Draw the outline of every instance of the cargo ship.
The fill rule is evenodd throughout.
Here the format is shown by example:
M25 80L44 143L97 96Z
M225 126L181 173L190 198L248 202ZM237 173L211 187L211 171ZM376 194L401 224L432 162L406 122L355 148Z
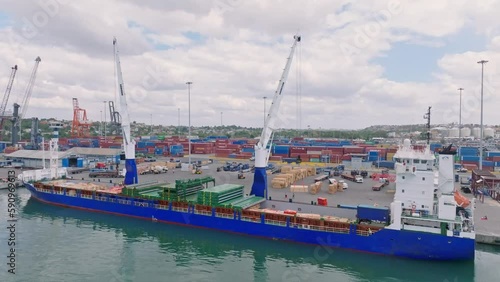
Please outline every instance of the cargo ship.
M452 156L443 151L439 156L439 170L436 178L433 168L434 156L429 152L413 152L405 146L396 154L396 192L394 202L388 207L378 207L361 205L351 209L275 201L256 196L243 196L243 186L230 184L216 185L215 179L208 177L184 181L180 180L170 184L162 183L136 184L121 186L109 186L94 182L87 183L66 179L25 183L26 187L34 198L46 203L98 212L103 212L155 221L217 230L272 239L317 245L327 248L342 248L387 255L392 255L417 259L456 260L474 259L475 245L473 223L473 205L458 197L450 188L453 184L453 167Z
M244 186L233 184L219 184L211 177L186 180L178 180L173 183L138 183L133 141L130 137L130 130L124 89L117 52L115 54L121 103L122 129L124 140L126 171L123 185L115 185L98 182L87 182L68 179L63 168L57 166L57 127L54 127L54 136L51 140L51 166L48 170L24 171L20 178L33 197L45 203L66 207L139 218L153 221L221 231L270 239L317 245L323 248L340 248L385 255L428 260L469 260L474 258L475 248L475 236L473 218L475 202L467 200L454 189L453 151L449 148L440 152L438 161L428 147L423 150L414 150L409 140L404 140L394 157L396 177L394 201L387 207L361 205L342 208L271 200L268 196L268 187L266 170L269 156L268 144L272 139L272 129L276 127L278 106L295 47L301 37L295 35L294 43L283 74L280 81L260 139L255 148L255 163L254 182L248 197L244 193Z

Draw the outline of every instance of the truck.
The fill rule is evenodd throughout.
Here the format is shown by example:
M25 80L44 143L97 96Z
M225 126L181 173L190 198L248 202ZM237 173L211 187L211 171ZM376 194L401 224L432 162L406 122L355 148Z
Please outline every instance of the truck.
M89 173L89 177L91 178L95 178L99 177L104 178L115 178L124 177L124 175L120 172L116 170L108 170L106 171L94 171Z
M363 183L363 177L360 175L356 175L355 178L355 182L358 183Z
M351 181L355 181L355 176L354 176L349 173L345 172L341 174L341 178L343 178Z
M384 178L380 178L379 182L375 183L372 187L372 190L375 191L380 191L381 189L389 184L389 182L388 180Z
M78 174L84 172L89 171L89 168L71 168L66 171L70 174Z

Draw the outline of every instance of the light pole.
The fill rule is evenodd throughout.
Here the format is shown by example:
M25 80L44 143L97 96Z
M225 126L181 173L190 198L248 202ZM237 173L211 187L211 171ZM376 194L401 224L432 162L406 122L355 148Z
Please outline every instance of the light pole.
M267 97L265 96L263 97L264 101L264 128L266 125L265 126L266 119L266 101Z
M482 170L483 154L483 86L484 68L484 64L488 62L489 61L483 60L479 61L477 63L482 65L481 78L481 106L480 125L480 152L479 169Z
M461 118L462 102L462 90L463 92L464 88L458 88L458 89L460 92L460 101L459 118L459 139L461 139L461 129L462 125Z
M180 108L178 108L178 124L177 133L180 137Z
M99 134L102 138L103 134L103 115L102 111L100 111L101 117L101 119L99 131Z
M103 110L104 114L104 139L106 139L106 107L107 101L103 101L104 107L104 112Z
M223 112L220 112L221 118L221 128L223 125Z
M188 86L188 143L189 149L188 147L189 155L189 166L191 166L191 127L190 108L190 88L192 84L192 82L186 82L186 83Z
M151 112L150 117L150 135L154 134L153 133L153 124L152 120L153 116Z

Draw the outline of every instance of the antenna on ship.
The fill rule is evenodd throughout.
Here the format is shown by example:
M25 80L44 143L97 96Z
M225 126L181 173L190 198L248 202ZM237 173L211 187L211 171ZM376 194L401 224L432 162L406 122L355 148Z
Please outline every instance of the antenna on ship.
M430 143L430 129L431 123L430 125L431 110L431 106L429 106L428 109L427 113L424 114L423 118L427 120L426 129L427 127L427 134L426 132L427 140L427 145L431 144Z

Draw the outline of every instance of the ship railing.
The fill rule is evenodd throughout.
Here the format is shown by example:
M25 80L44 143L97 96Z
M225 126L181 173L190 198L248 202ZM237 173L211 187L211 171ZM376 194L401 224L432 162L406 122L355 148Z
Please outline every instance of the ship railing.
M63 195L64 193L64 192L60 190L56 190L55 189L54 194Z
M117 199L115 198L111 198L111 197L107 200L110 202L116 203L117 201Z
M261 219L257 217L241 216L241 220L243 221L254 222L260 223Z
M92 199L92 195L82 194L80 196L81 198Z
M234 215L233 214L223 213L216 213L216 215L215 213L216 217L224 218L233 219L234 219Z
M342 233L349 234L349 229L347 228L328 227L324 227L324 230L328 232L338 233Z
M121 204L130 205L131 203L131 201L129 200L117 199L117 202Z
M201 210L195 210L194 213L199 215L212 216L212 212L211 211Z
M143 207L148 207L149 205L148 203L144 202L134 202L135 207L136 206Z
M107 197L101 196L96 196L95 199L101 201L107 201Z
M309 227L309 229L314 230L321 231L325 228L324 227L315 225L308 225Z
M38 188L36 188L37 191L45 193L52 193L50 189Z
M374 232L370 230L356 230L356 234L362 236L369 236L373 234Z
M172 211L182 212L186 212L186 213L188 212L188 208L186 207L172 207Z
M276 225L282 226L286 226L286 222L280 221L275 220L265 219L265 223L267 224Z
M153 206L157 209L163 209L168 210L168 205L164 205L156 204Z

